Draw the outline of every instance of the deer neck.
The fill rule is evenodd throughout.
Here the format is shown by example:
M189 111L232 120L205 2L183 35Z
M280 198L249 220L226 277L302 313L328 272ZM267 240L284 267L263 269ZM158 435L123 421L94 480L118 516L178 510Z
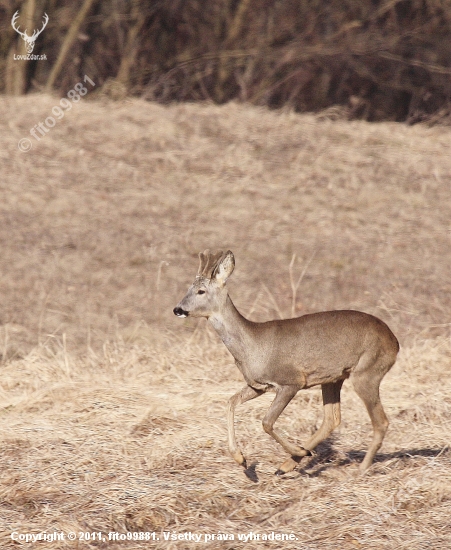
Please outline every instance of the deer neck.
M236 361L240 362L244 362L249 351L252 340L252 322L249 321L239 313L229 296L227 296L225 305L220 312L213 313L208 319Z

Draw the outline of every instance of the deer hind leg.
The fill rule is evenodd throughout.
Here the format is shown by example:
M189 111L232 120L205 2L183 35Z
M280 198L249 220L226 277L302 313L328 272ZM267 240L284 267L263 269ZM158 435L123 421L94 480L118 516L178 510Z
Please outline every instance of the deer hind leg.
M277 419L289 403L299 390L299 386L282 386L277 388L276 392L276 396L265 416L262 422L264 430L274 439L289 453L293 456L292 462L294 463L294 466L288 469L279 468L275 473L278 475L291 471L297 464L301 458L311 454L308 450L291 443L278 432L274 430L273 426Z
M323 408L324 414L322 423L320 427L308 441L305 445L305 448L312 451L317 445L328 437L334 429L340 425L341 421L341 413L340 394L343 383L343 379L337 382L324 384L322 386Z
M341 421L340 398L340 393L343 382L343 379L334 383L323 384L322 387L324 414L322 423L320 427L303 447L310 453L322 441L327 438L334 429L339 426ZM299 460L297 456L293 456L284 462L276 473L279 475L291 471L296 467Z
M228 441L230 453L236 462L246 468L247 468L246 460L237 445L236 440L234 422L234 417L235 409L238 405L255 398L265 393L263 390L258 390L247 385L231 397L228 403L227 419L228 423Z
M385 435L388 428L389 422L380 401L379 388L382 377L378 376L372 379L368 375L368 371L364 374L355 375L351 378L356 392L363 401L366 407L372 423L373 429L373 439L363 460L360 466L360 470L363 474L371 465L375 455L380 448Z

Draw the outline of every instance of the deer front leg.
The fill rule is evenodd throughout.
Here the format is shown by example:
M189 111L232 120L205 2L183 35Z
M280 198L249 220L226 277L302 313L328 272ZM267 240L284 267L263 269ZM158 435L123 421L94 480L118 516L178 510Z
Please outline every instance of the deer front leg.
M262 422L264 430L280 444L286 451L292 455L292 458L285 462L276 472L277 475L283 474L294 469L299 461L302 457L311 455L310 451L289 442L288 440L273 429L274 423L289 403L299 390L299 386L279 386L276 391L276 396Z
M234 415L236 406L250 400L262 395L265 391L255 389L247 385L229 399L227 415L228 427L228 441L230 453L236 462L246 468L247 468L246 460L238 448L236 441L234 423Z

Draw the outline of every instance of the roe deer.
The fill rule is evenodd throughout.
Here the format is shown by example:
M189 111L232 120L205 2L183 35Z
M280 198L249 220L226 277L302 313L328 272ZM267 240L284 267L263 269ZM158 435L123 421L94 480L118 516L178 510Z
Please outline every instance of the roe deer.
M395 362L399 348L397 339L385 323L372 315L353 310L327 311L285 320L275 320L258 323L249 321L238 312L229 296L225 283L234 270L235 262L232 251L212 253L208 250L199 254L200 264L197 276L185 296L172 312L179 317L206 317L215 329L232 355L247 384L243 389L231 397L228 406L228 441L231 454L237 463L247 468L245 459L235 442L234 413L236 406L259 396L271 389L275 389L275 398L262 421L264 430L278 442L291 456L275 473L281 475L293 470L304 456L312 455L311 451L340 424L340 392L344 379L351 378L355 390L365 404L373 426L373 439L360 467L362 472L368 469L381 445L389 424L380 400L379 387L382 379ZM321 426L303 447L291 443L274 429L274 423L299 390L321 384L322 389L324 416Z

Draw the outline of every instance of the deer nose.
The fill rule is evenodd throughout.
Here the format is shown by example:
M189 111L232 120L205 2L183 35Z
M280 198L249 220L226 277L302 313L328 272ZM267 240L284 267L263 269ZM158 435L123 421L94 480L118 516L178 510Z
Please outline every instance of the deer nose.
M183 318L188 316L188 312L179 307L175 307L173 310L173 312L176 316L181 317Z

